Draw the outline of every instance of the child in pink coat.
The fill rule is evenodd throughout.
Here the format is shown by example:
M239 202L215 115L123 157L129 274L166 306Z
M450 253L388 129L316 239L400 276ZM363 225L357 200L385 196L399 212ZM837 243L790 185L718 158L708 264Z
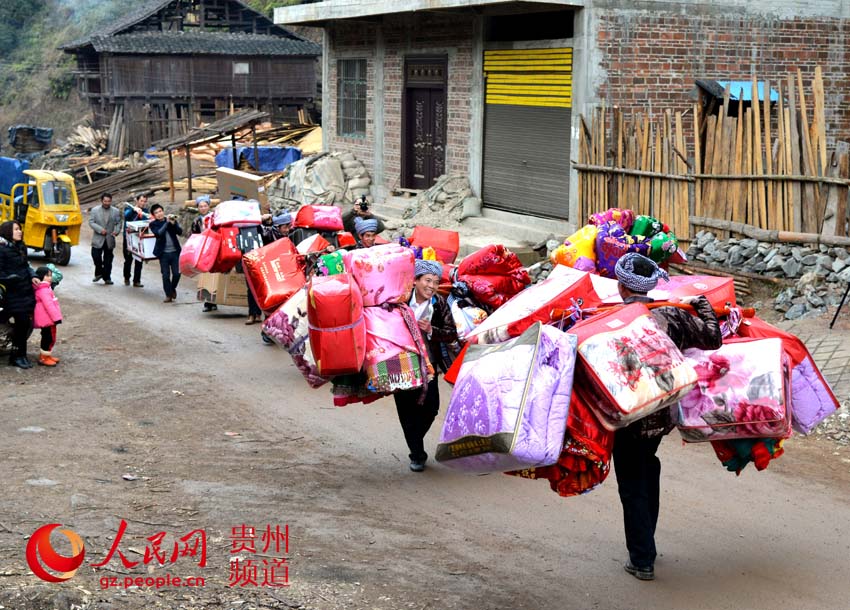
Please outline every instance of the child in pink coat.
M53 275L51 270L47 267L39 267L36 271L36 276L43 281L35 288L36 304L34 312L34 328L41 328L41 350L38 362L42 366L54 367L60 361L51 354L56 342L57 326L63 320L58 300L52 289Z

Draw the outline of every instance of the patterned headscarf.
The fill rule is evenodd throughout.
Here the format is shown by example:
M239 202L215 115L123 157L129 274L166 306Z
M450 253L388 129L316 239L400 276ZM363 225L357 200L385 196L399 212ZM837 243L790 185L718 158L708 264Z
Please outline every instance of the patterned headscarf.
M378 227L378 223L377 219L372 218L368 219L363 219L359 217L356 217L354 222L356 231L358 236L362 235L366 232L377 232Z
M666 281L670 280L668 274L663 270L659 268L655 262L648 258L637 253L632 252L624 255L619 259L615 267L615 274L619 282L626 288L634 292L641 293L646 293L655 288L660 277ZM649 270L650 274L648 276L635 271L635 264L643 267L644 272Z
M415 264L415 279L425 274L435 274L438 278L442 277L442 265L436 261L416 259Z
M211 196L209 195L201 195L196 198L196 204L198 204L204 201L208 204L211 204Z

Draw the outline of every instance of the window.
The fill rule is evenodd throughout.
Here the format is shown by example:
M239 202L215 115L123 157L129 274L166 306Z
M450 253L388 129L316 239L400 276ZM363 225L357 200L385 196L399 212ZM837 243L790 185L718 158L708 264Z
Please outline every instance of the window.
M71 193L69 187L63 183L55 181L47 181L42 184L42 201L47 205L57 205L55 206L70 205L72 202Z
M337 65L338 75L337 126L338 135L348 137L366 137L366 94L367 90L366 75L366 59L350 59L348 60L339 60Z
M245 62L233 62L233 75L245 75L250 74L250 64Z

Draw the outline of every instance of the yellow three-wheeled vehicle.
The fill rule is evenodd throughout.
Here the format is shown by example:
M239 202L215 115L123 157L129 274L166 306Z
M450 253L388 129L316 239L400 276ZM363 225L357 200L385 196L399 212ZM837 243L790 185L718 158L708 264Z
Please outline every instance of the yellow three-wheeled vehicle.
M15 184L7 195L0 192L0 221L14 220L22 224L24 245L35 250L43 250L52 261L59 265L67 265L71 255L71 247L79 243L80 227L82 223L82 216L73 178L67 174L61 172L42 170L24 170L23 174L29 177L28 183Z

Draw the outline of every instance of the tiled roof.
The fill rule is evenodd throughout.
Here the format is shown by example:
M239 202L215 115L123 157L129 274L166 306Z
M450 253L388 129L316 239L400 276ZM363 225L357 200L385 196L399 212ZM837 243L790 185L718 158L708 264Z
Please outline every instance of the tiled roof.
M317 56L321 54L321 46L312 42L267 35L249 34L237 34L213 32L146 32L108 36L96 36L91 39L91 43L97 52L133 54L199 54L222 55L258 55L281 56L285 55L310 56Z
M99 26L96 31L86 36L67 43L58 48L65 50L73 50L91 43L95 37L99 37L116 35L155 14L176 0L147 0L135 9L130 11L120 18L112 22ZM295 39L302 39L280 26L274 26L285 34ZM253 12L259 14L241 0L230 0Z

